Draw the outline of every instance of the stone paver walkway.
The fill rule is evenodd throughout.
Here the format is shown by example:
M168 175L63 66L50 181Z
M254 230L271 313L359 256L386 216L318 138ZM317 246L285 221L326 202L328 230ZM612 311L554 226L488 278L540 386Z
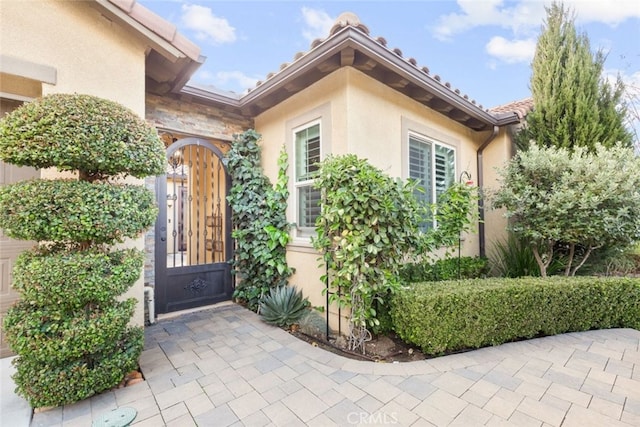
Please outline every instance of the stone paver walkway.
M141 358L141 367L146 381L133 386L99 395L79 403L34 414L31 426L88 426L103 413L119 406L134 407L138 412L134 426L323 426L377 425L418 426L640 426L640 330L622 329L574 333L525 341L417 362L389 364L356 361L332 354L301 341L277 328L266 325L253 313L235 305L226 305L162 321L146 329L146 347Z

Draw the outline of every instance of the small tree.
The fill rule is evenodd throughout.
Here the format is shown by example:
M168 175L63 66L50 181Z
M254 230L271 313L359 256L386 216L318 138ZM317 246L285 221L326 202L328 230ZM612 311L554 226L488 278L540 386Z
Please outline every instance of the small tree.
M500 173L502 186L494 196L493 206L506 208L511 230L532 242L534 254L540 268L541 276L546 277L548 267L552 261L555 247L560 243L568 245L568 254L565 264L565 275L574 275L585 262L594 249L607 245L627 245L640 239L640 161L631 148L615 147L609 149L597 144L594 153L589 153L585 147L576 147L573 153L564 148L543 148L533 145L528 151L519 153ZM579 247L585 249L581 259L575 259Z
M542 146L571 148L582 145L593 151L597 143L610 147L620 142L625 146L631 146L632 135L625 126L626 112L623 100L624 86L620 78L612 85L603 74L604 63L606 58L602 51L591 52L589 39L586 34L578 34L574 24L575 17L560 4L554 2L547 10L546 22L539 37L533 62L530 86L534 103L534 110L527 115L527 123L517 137L519 147L527 148L531 140Z
M262 171L259 141L260 135L253 130L235 136L232 148L227 155L229 168L233 184L228 198L232 211L232 220L234 224L233 238L237 241L232 272L240 278L233 296L245 302L251 309L258 310L260 300L272 288L286 285L292 271L286 260L286 247L290 239L289 230L290 226L286 218L286 211L288 195L288 179L286 173L288 163L286 151L282 150L278 161L279 171L275 188Z
M164 173L164 148L155 131L131 111L116 103L91 96L61 94L48 96L22 106L0 121L0 159L6 162L40 168L49 167L78 172L79 180L35 180L16 183L0 188L0 227L12 238L40 241L38 247L19 256L13 272L13 286L21 292L21 301L9 310L4 323L7 341L17 354L15 380L18 392L35 407L68 404L116 386L130 371L135 369L143 344L143 328L128 326L135 307L135 299L117 300L140 276L144 258L143 252L131 249L111 249L112 244L136 237L153 224L157 212L154 195L142 186L115 184L111 179L128 175L140 177Z
M411 251L418 249L419 241L417 228L422 219L418 203L413 194L415 184L399 182L385 175L378 169L354 155L328 157L321 163L315 183L316 188L321 189L321 212L316 222L316 236L313 240L313 246L323 254L322 258L327 266L329 283L334 292L330 295L330 301L351 309L349 322L350 328L348 347L352 350L365 350L364 344L370 335L368 328L379 324L373 302L382 302L387 293L399 288L398 275L399 267Z

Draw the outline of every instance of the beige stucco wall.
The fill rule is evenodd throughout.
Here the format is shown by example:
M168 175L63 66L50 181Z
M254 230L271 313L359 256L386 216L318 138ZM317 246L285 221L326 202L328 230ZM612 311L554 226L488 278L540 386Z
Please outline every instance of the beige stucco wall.
M2 0L0 4L0 37L2 49L0 54L55 69L55 83L42 83L42 94L65 93L79 93L95 95L121 103L143 117L145 113L145 44L130 31L107 19L86 2L39 0L32 1ZM133 296L139 300L134 317L135 324L143 324L143 281L141 277L125 297ZM41 173L44 178L54 178L60 175L55 170L46 170ZM140 238L125 244L144 249L144 240ZM9 92L23 90L17 85L13 88L3 85L2 91Z
M477 183L476 150L488 136L488 132L475 132L414 101L352 68L345 66L305 90L255 118L256 130L262 134L263 164L266 174L274 181L277 175L277 167L275 160L282 145L286 145L290 158L290 190L293 196L293 146L291 130L292 126L312 120L322 115L322 135L323 155L354 153L392 176L406 178L408 170L406 148L409 130L418 132L456 148L457 163L456 168L457 177L465 169ZM311 248L308 237L299 237L294 229L292 242L288 249L288 262L297 270L290 283L301 286L313 305L325 305L321 291L324 285L319 279L324 272L323 268L318 267L318 253ZM478 234L464 236L462 255L478 255ZM295 207L292 195L288 208L288 219L295 222Z
M512 156L514 152L513 143L508 128L501 128L495 139L487 146L483 152L484 188L489 199L491 194L495 192L500 186L498 169L504 167L506 163ZM504 241L507 237L507 222L504 209L492 209L490 199L485 205L485 234L486 254L490 259L494 259L494 246L497 241Z

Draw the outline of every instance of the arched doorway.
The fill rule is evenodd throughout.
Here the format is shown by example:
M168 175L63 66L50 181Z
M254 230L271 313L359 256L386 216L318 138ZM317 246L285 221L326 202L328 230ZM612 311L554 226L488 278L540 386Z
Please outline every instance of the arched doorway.
M231 182L223 160L223 153L211 142L197 138L185 138L176 141L167 148L167 173L156 180L156 193L158 197L159 213L156 225L155 252L155 292L156 312L165 313L207 305L231 299L233 291L229 261L232 257L231 214L226 198Z

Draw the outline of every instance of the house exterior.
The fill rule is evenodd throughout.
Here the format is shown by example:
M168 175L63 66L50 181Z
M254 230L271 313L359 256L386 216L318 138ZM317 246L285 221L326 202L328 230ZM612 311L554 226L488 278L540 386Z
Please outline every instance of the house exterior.
M278 153L284 144L289 155L290 197L287 214L294 226L287 261L297 271L290 282L302 288L314 306L324 305L317 254L310 244L319 193L312 186L313 163L327 156L354 153L394 177L422 179L427 190L426 201L434 201L440 191L466 171L481 188L496 185L494 168L512 156L511 130L523 118L516 107L487 110L411 58L405 58L400 50L388 47L383 37L374 37L354 13L341 14L325 39L317 40L244 95L186 84L203 60L199 48L176 31L176 27L132 0L100 0L80 2L41 0L32 2L0 1L1 36L0 67L0 98L3 113L33 98L54 93L87 93L123 103L156 127L167 148L167 174L145 182L157 194L160 213L156 229L130 244L148 252L144 276L130 291L140 302L134 321L143 324L143 288L147 285L147 297L154 297L156 314L201 306L231 298L233 286L227 260L233 256L230 215L225 194L231 184L223 157L235 134L254 127L262 136L264 172L275 181ZM478 232L464 236L463 255L486 255L492 241L503 236L505 223L500 212L486 210ZM11 266L17 252L33 243L12 241L0 235L1 315L16 297L10 290ZM58 176L58 171L17 168L0 163L2 184L32 176L47 178Z

